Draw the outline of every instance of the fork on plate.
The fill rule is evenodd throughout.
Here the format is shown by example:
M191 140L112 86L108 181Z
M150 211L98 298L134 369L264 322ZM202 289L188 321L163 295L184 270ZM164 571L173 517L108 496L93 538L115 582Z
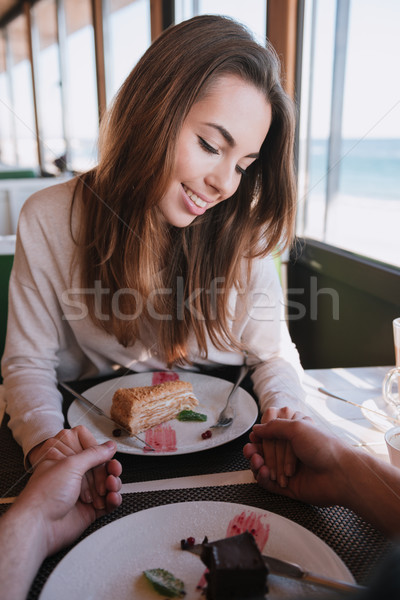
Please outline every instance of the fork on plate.
M225 406L219 415L216 423L210 426L210 428L228 427L232 424L234 417L230 411L230 401L234 393L250 369L247 365L243 365L240 369L239 374L236 381L231 390L227 398Z

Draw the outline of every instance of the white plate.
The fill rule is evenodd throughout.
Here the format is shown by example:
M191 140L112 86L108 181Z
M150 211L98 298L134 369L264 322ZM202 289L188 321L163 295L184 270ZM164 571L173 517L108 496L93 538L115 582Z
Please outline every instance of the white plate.
M196 588L205 570L200 558L180 549L180 540L192 536L200 543L206 534L211 542L247 530L255 530L255 537L263 552L282 559L296 562L302 566L319 574L354 583L352 575L337 555L319 538L301 526L274 513L239 504L219 502L188 502L160 506L129 515L101 528L83 540L67 554L52 573L42 591L40 600L108 600L113 597L122 600L159 600L163 597L154 592L142 574L145 569L164 568L184 581L187 594L184 600L205 600ZM307 598L313 597L313 586L306 585L306 590L298 583L278 577L268 577L269 590L268 599L301 597L302 591L307 593ZM320 587L316 597L324 597Z
M199 401L197 411L207 415L207 422L180 422L175 419L138 435L146 440L156 449L156 453L143 451L144 445L134 438L115 438L112 434L114 427L103 418L94 414L77 400L72 403L67 414L68 421L71 426L84 425L92 432L99 444L111 438L116 442L118 452L154 456L192 453L222 445L238 437L247 431L257 419L258 411L257 404L248 392L239 387L231 401L237 413L231 426L227 428L213 429L211 438L203 439L200 435L216 422L219 413L225 405L226 399L233 385L231 382L210 376L186 372L179 372L180 379L192 383L195 395ZM155 373L147 372L121 377L103 382L85 391L83 395L109 415L114 392L121 387L151 386Z
M399 418L396 414L396 410L385 402L382 396L377 396L377 397L368 399L362 403L362 412L364 417L380 431L385 432L397 424L384 416L386 415ZM382 416L369 411L372 410L382 413ZM363 410L367 408L371 410Z

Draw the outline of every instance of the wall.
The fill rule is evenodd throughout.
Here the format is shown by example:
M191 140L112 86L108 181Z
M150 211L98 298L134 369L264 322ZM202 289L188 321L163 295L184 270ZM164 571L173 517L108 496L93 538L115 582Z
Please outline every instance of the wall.
M291 255L288 270L288 305L289 327L292 337L298 348L304 368L322 368L395 364L392 320L400 315L400 269L376 262L319 242L304 239L299 241Z

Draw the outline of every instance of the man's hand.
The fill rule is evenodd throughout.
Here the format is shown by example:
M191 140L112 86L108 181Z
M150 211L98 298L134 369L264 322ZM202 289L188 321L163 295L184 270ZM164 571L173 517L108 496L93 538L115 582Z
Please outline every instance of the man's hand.
M114 442L109 441L104 444L92 446L80 452L61 459L58 455L50 461L51 452L39 463L26 487L12 506L0 520L0 546L7 550L0 555L0 580L9 597L18 600L26 598L30 585L43 559L76 539L96 518L117 507L121 502L121 482L119 476L122 470L119 462L112 459L116 449ZM82 480L87 473L101 466L107 474L105 485L108 490L103 499L104 508L97 510L92 504L82 502L79 498Z
M97 441L88 429L83 426L78 426L71 429L63 429L55 436L38 445L30 451L28 458L34 470L43 462L56 460L60 460L66 457L78 454L83 450L97 445ZM83 502L93 505L96 510L101 510L105 508L104 499L107 492L107 488L106 483L108 474L103 463L92 470L88 471L82 479L82 485L80 497Z
M60 460L58 456L51 459L51 451L39 464L35 470L28 484L16 501L15 509L27 508L40 525L45 536L46 544L46 555L53 553L79 536L85 528L97 518L119 506L121 502L121 496L119 492L121 486L120 475L122 470L119 462L111 459L115 452L116 447L114 442L109 441L104 444L90 447L80 452ZM82 480L85 474L100 466L106 474L107 491L103 498L103 507L97 510L93 504L84 503L79 499Z
M257 440L257 452L259 456L259 465L263 464L267 467L269 474L269 478L283 488L287 486L289 478L294 475L296 469L297 459L289 441L282 439L268 439L264 438ZM298 420L302 419L311 421L310 417L306 416L302 412L294 410L286 406L284 407L275 407L267 408L264 413L261 420L262 423L268 423L276 419L294 420Z
M342 503L346 493L346 483L345 468L347 456L351 451L338 439L322 432L312 424L310 419L276 419L265 424L255 425L250 436L251 442L244 447L244 456L249 459L256 481L270 492L278 493L293 498L318 505L326 505ZM297 461L296 471L287 480L287 485L283 488L271 476L271 472L262 454L265 442L289 443L293 455Z

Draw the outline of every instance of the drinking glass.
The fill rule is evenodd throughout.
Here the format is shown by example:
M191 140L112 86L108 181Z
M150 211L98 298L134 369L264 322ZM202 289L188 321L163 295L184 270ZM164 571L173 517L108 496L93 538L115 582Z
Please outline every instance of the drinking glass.
M399 412L400 408L400 317L393 320L393 327L394 343L396 367L387 373L384 379L382 389L382 394L385 401L395 407ZM397 386L397 392L394 390Z

